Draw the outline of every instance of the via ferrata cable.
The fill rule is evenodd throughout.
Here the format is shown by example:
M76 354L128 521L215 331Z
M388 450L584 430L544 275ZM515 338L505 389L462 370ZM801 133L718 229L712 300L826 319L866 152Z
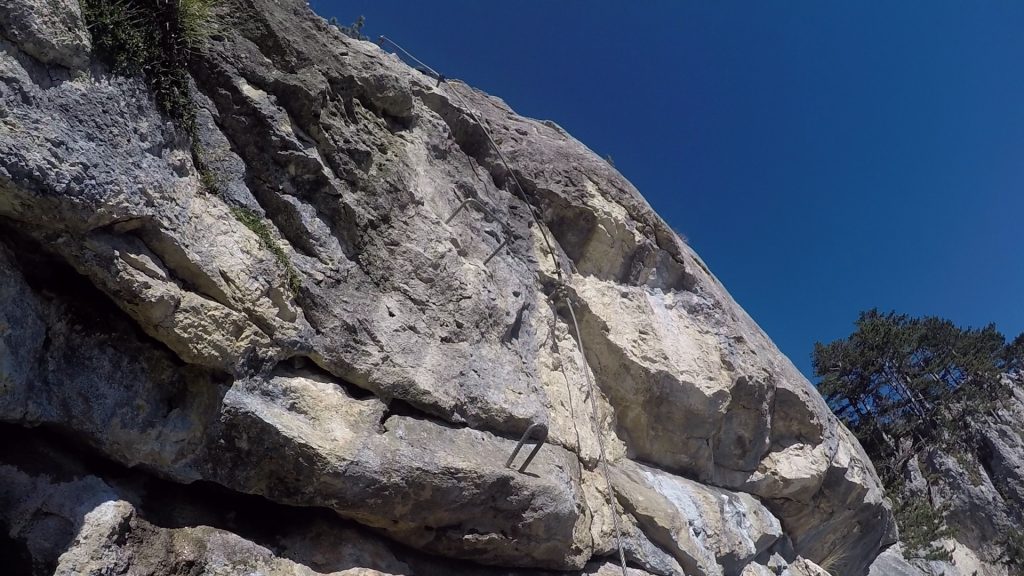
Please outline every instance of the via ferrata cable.
M610 477L603 436L599 424L600 418L595 387L589 371L581 333L570 296L565 288L568 284L563 278L562 269L544 227L541 223L520 182L486 125L452 83L448 82L447 78L414 56L392 40L382 35L379 39L389 43L422 67L438 80L438 85L445 83L469 115L474 119L485 135L490 145L513 180L520 197L525 204L544 241L552 260L559 285L556 290L567 306L575 332L577 348L582 361L582 369L591 401L592 413L592 426L597 439L599 450L599 458L607 490L608 501L611 511L614 532L623 576L627 576L627 564L614 492ZM566 275L571 277L571 268Z

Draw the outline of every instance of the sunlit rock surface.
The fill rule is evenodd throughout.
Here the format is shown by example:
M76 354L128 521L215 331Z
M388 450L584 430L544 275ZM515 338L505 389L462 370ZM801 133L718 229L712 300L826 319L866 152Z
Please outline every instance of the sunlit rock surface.
M841 556L832 574L859 575L896 536L890 513L869 460L810 385L733 300L706 267L617 171L553 123L519 117L504 102L457 82L439 84L373 44L349 39L296 0L221 0L214 10L214 32L190 61L203 161L211 170L200 176L187 134L160 113L141 79L111 75L89 52L89 37L75 2L19 0L0 12L0 417L27 442L69 443L62 457L3 454L2 547L39 573L80 574L152 566L152 574L173 574L186 564L202 574L438 574L619 573L613 519L617 518L632 574L821 574L817 562ZM315 519L317 537L299 520L248 527L243 520L204 524L201 513L168 521L150 499L189 483L212 487L295 517ZM549 428L547 443L524 474L504 466L521 434L534 422ZM488 127L525 190L525 204L482 130ZM597 440L606 443L615 510L610 509ZM575 308L587 364L580 355L565 299ZM186 491L175 495L192 510L213 504ZM241 208L262 220L268 239L238 217ZM124 476L152 478L150 491L117 483ZM593 374L597 398L591 398L583 371ZM506 238L510 244L484 263Z

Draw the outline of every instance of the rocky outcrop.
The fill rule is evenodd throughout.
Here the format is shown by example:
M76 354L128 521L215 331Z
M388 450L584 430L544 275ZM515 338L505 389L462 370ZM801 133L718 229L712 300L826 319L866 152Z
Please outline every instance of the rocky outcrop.
M900 545L896 545L889 548L879 555L872 564L869 572L869 576L926 576L925 572L905 559L903 551Z
M941 512L943 524L949 529L949 536L935 541L934 546L948 552L949 559L920 558L897 547L888 551L876 560L872 574L904 573L931 576L1010 576L1019 573L1024 551L1024 492L1020 491L1024 461L1024 395L1020 386L1021 374L1008 375L1012 395L1006 398L979 423L980 443L975 453L951 453L935 447L924 449L910 459L905 469L906 492L900 497L922 499ZM891 567L899 564L899 571Z
M70 69L83 69L89 64L91 44L79 4L76 0L8 0L0 8L0 34L18 44L18 48L42 63Z
M210 36L188 63L198 121L194 136L161 114L142 80L112 75L96 58L83 62L89 38L76 5L21 0L0 11L0 417L13 430L39 430L86 445L104 464L79 466L69 479L57 478L62 459L4 456L3 543L30 565L69 574L134 565L169 574L186 564L199 573L257 570L270 574L351 573L490 573L484 564L523 574L549 570L615 574L614 519L620 524L628 560L637 574L819 574L824 559L842 557L832 574L863 575L879 550L896 539L892 519L870 461L813 389L622 175L554 124L520 117L501 101L455 81L440 85L374 45L345 37L298 1L224 0L214 10ZM243 523L204 524L195 517L160 523L136 488L110 479L109 467L152 478L154 492L197 483L316 519L345 560L320 560L327 551L293 548L319 541L297 522L266 526L272 538L250 538ZM521 433L534 422L549 428L548 442L525 473L504 466ZM614 510L599 465L599 438L607 445ZM485 126L510 161L511 175L489 146ZM565 303L573 302L580 342ZM583 374L591 373L597 387L592 396Z

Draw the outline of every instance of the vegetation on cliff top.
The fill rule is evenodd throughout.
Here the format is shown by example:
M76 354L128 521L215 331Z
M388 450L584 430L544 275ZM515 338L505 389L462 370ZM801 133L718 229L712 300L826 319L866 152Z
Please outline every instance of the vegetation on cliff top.
M934 508L925 495L915 495L905 487L907 464L924 449L941 449L957 459L967 474L980 476L977 466L983 422L997 410L1000 400L1013 392L1007 374L1024 370L1024 333L1010 343L992 324L980 329L960 328L947 320L935 317L914 318L907 315L872 310L861 313L854 332L848 337L827 344L817 343L811 356L820 391L835 414L856 435L875 464L890 493L901 496L893 509L909 554L934 560L948 555L931 543L950 535L943 522L943 510Z
M819 389L835 413L857 436L869 453L878 459L883 476L898 471L904 444L937 446L957 452L970 451L976 444L976 416L990 413L1010 391L1005 374L1024 366L1024 334L1011 343L991 325L979 329L959 328L950 321L935 317L915 318L905 315L870 310L859 315L855 332L848 337L826 344L816 343L812 359L815 372L820 378Z
M365 16L359 16L358 20L347 26L339 23L337 17L333 17L328 21L331 25L337 28L346 35L354 39L366 41L370 41L368 37L362 33L362 31L365 25Z

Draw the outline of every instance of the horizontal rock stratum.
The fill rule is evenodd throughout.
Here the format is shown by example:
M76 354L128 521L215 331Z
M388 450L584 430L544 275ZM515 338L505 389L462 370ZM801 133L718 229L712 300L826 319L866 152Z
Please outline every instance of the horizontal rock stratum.
M8 441L0 449L0 552L28 574L542 574L619 574L613 516L617 515L631 575L861 574L896 534L871 462L813 389L702 263L616 170L555 124L520 117L500 100L458 82L439 83L373 44L347 37L297 0L222 0L214 7L212 31L186 63L198 129L193 134L160 112L150 87L139 77L112 74L90 47L90 35L76 0L13 0L0 10L0 417ZM525 472L504 467L521 434L534 422L548 427L548 441ZM613 511L599 456L599 438L606 444ZM572 301L587 362L579 354L566 298ZM486 128L509 161L510 174L489 144ZM596 397L590 395L584 371L593 375Z

